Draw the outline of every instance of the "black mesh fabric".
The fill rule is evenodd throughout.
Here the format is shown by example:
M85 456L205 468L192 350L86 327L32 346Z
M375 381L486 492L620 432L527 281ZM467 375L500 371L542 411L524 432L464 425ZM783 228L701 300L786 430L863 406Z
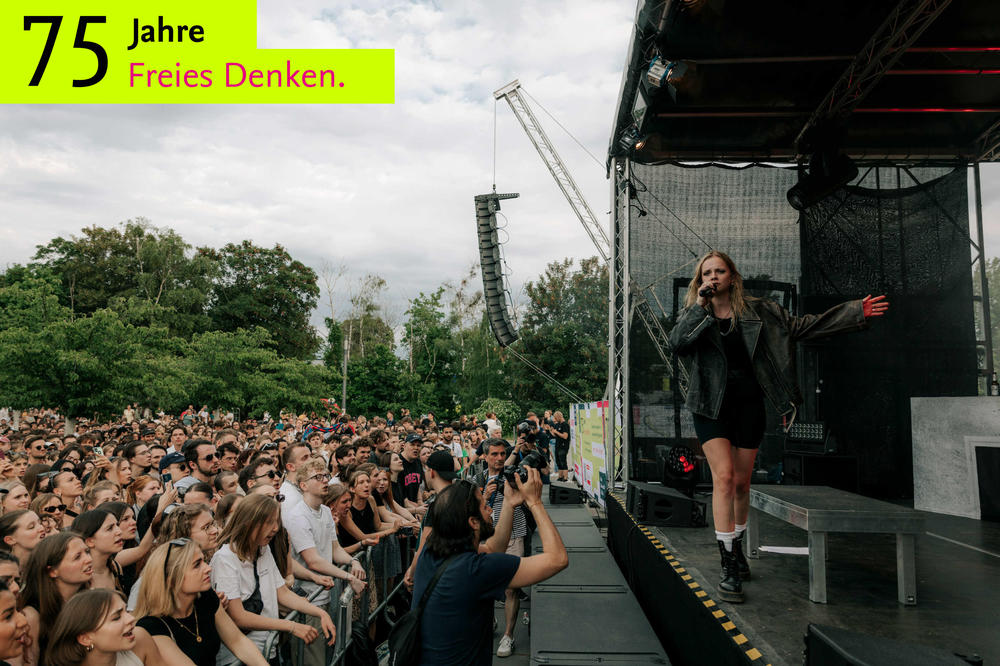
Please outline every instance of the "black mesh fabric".
M862 490L868 494L895 497L912 497L912 466L910 397L977 395L978 385L968 218L967 181L964 167L930 179L935 172L882 168L876 180L881 189L848 187L803 213L803 243L802 308L808 312L819 312L846 299L885 293L891 302L890 315L874 323L868 332L837 337L805 346L804 354L815 353L816 373L823 381L818 411L836 437L841 452L859 456ZM874 173L864 180L866 185L875 181Z
M838 191L800 216L788 205L785 194L798 178L796 170L759 167L736 169L633 165L635 189L629 234L629 268L636 292L643 294L668 328L670 315L684 304L675 304L676 279L690 279L697 258L712 247L730 254L746 279L766 279L786 286L770 293L775 299L796 289L800 300L783 303L794 313L819 313L839 302L885 292L891 301L891 315L875 323L870 331L830 338L800 348L800 381L806 400L799 417L803 421L824 420L838 443L838 453L859 456L862 492L880 496L913 496L909 397L975 395L978 391L965 169L920 169L907 172L896 168L863 169L858 184ZM682 408L673 382L637 316L631 323L629 411L632 419L633 474L639 458L654 459L657 446L670 443L678 431L683 439L695 437L689 412ZM771 408L760 457L769 464L780 463L783 441Z

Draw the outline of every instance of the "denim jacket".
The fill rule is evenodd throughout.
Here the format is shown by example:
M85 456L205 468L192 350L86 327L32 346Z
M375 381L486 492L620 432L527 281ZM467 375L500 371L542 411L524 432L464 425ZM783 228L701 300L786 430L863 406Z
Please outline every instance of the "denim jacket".
M742 337L752 361L755 376L764 394L779 414L794 413L802 400L797 381L794 343L867 328L861 300L848 301L821 314L794 317L773 301L762 299L747 299L747 313L740 320ZM714 419L718 417L726 386L727 366L721 335L711 312L696 303L682 310L668 338L680 362L682 375L681 390L686 396L686 406L693 413Z

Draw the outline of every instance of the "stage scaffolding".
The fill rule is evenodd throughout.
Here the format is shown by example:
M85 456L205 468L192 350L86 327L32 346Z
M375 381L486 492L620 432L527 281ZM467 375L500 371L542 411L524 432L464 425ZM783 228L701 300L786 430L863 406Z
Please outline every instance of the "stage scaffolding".
M611 164L613 213L609 235L612 240L609 303L609 424L609 474L617 487L636 475L637 440L674 436L671 407L663 398L664 420L648 416L659 408L636 402L637 385L644 398L657 393L657 372L662 374L664 390L676 391L682 378L672 376L673 368L658 364L659 351L634 311L637 302L644 301L668 330L675 307L675 280L692 277L695 259L713 246L732 255L745 277L791 285L808 312L821 311L833 303L866 295L852 292L862 283L889 292L897 318L907 326L918 319L925 300L948 309L946 318L959 324L939 329L927 328L917 342L913 331L885 329L881 337L867 333L855 340L861 351L839 344L800 354L800 372L815 371L816 357L836 366L858 353L880 357L879 345L891 344L892 335L904 335L915 359L943 357L937 367L919 370L934 379L939 395L970 395L986 390L993 370L978 165L937 162L910 164L876 162L861 165L858 180L801 216L784 202L784 191L798 179L797 169L760 166L742 170L719 166L638 165L626 158L614 158ZM802 388L807 398L799 419L823 417L808 376ZM901 465L899 450L872 451L876 466ZM900 382L922 396L933 390L917 376ZM821 262L833 263L839 279L823 278ZM969 368L968 376L944 377L946 368ZM683 410L682 436L692 436L689 415ZM897 411L906 395L883 397ZM857 250L857 242L871 243L871 255ZM968 180L972 185L972 207L964 196ZM885 426L898 439L902 425ZM902 366L914 365L901 355ZM894 494L906 494L905 483ZM971 207L974 232L969 234ZM816 248L821 237L828 246ZM776 425L772 414L768 429Z

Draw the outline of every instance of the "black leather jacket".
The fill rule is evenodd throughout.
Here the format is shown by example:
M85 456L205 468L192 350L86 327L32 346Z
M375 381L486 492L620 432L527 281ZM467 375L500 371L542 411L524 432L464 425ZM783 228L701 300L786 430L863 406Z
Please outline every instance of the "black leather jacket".
M797 381L794 345L796 341L815 339L840 333L867 329L861 300L849 301L818 315L791 316L785 309L770 300L748 299L748 311L740 321L743 340L751 358L755 376L764 394L780 415L794 412L802 400ZM682 378L681 389L686 395L686 406L693 413L714 419L718 417L726 386L727 364L720 332L710 311L695 303L681 311L668 338L680 362Z

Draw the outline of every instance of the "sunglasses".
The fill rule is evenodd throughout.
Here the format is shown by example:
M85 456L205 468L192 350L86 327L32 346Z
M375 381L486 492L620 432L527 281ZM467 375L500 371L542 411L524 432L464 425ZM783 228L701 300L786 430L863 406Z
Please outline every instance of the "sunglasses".
M275 479L279 476L277 472L272 470L260 475L253 477L256 479L260 479L266 477L271 479Z
M67 505L63 504L60 504L55 506L49 506L43 507L43 511L47 513L52 513L65 512Z
M174 539L168 542L168 547L164 562L163 576L165 581L167 580L168 568L169 561L172 551L175 546L179 547L183 547L192 540L188 538L177 538L179 539Z
M217 454L213 453L212 454L208 454L201 459L204 461L210 461L219 457Z

